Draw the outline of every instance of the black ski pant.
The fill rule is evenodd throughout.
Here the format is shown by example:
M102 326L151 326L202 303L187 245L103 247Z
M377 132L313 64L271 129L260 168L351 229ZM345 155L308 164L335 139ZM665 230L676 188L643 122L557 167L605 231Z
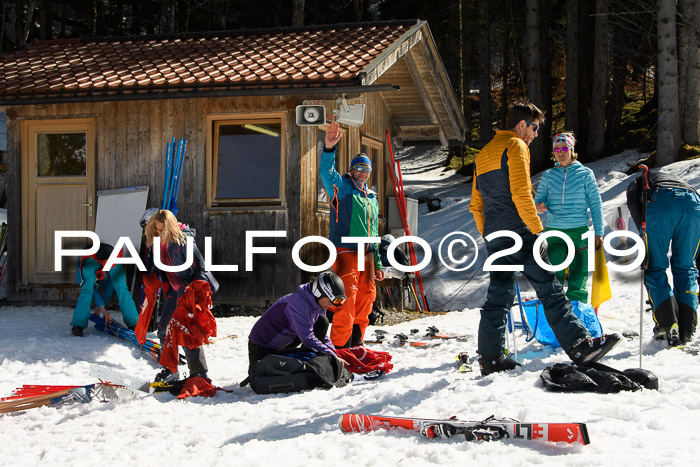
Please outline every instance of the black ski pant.
M259 360L261 360L268 354L282 355L294 353L300 351L308 351L318 353L318 350L304 347L300 347L301 341L298 337L289 345L282 349L275 349L258 345L249 341L248 343L249 357L249 367L248 374L251 374L253 365ZM320 315L313 327L314 334L320 341L324 341L327 335L330 323L326 316Z
M522 265L524 275L532 285L543 306L545 316L552 330L565 351L569 351L579 339L588 337L589 333L574 313L572 305L554 274L541 268L534 260L533 246L537 237L529 232L521 235L524 244L519 251L496 259L491 265ZM507 314L513 305L516 292L516 271L491 271L486 301L482 308L478 334L478 353L483 356L490 357L504 354ZM514 245L514 241L506 237L498 237L486 243L486 249L489 257ZM546 251L539 253L545 262L549 263Z

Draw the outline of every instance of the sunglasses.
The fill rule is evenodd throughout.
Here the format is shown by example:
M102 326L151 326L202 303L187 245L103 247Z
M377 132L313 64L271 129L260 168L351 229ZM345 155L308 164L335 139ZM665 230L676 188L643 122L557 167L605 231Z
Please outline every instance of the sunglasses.
M346 298L343 298L337 297L332 300L332 304L335 306L339 306L343 304L346 300Z
M572 149L568 147L563 147L561 148L555 148L553 149L555 153L566 152L570 151Z
M535 124L530 122L526 120L525 119L526 124L531 125L534 127L534 131L537 132L538 132L539 128L539 124Z
M362 172L371 173L372 169L371 167L364 165L357 165L353 167L352 168L352 169Z

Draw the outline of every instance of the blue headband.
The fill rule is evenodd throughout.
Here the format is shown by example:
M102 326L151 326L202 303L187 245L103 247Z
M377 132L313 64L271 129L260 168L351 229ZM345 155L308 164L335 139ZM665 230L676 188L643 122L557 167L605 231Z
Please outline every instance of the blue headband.
M354 158L352 160L350 166L351 169L358 164L365 164L370 168L372 167L371 160L364 154L359 154Z

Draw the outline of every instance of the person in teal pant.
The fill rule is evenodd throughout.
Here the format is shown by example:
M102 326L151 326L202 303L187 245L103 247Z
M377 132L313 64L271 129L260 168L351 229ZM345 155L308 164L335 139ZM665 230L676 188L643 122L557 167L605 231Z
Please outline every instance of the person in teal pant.
M102 244L97 253L89 257L83 257L79 259L80 263L76 273L76 278L81 290L70 325L74 336L82 337L83 331L87 326L93 299L97 307L97 313L102 313L108 321L112 317L106 312L105 305L116 291L124 322L126 326L132 329L136 326L138 319L138 313L130 292L127 287L125 270L123 264L115 264L108 271L104 271L104 267L113 249L110 245Z
M577 161L577 155L574 150L575 140L573 133L558 133L553 139L553 158L556 166L544 172L540 180L534 200L539 213L547 212L547 231L560 231L571 239L574 246L574 257L568 268L567 297L573 301L588 302L587 280L588 276L588 240L580 238L589 230L589 208L593 224L596 250L601 247L604 230L602 203L593 171ZM563 239L556 237L547 237L549 261L554 265L563 263L567 257L568 249ZM563 286L565 278L565 268L556 272L557 279Z
M649 190L644 197L645 176L639 177L630 183L627 189L627 204L636 226L641 231L642 220L646 222L646 234L644 239L646 246L644 281L650 299L654 321L654 335L656 339L667 341L670 347L690 342L697 326L698 290L698 271L694 260L700 253L700 195L695 188L676 175L656 171L648 173L647 179ZM671 267L672 285L669 281L667 271ZM645 218L643 203L646 199Z

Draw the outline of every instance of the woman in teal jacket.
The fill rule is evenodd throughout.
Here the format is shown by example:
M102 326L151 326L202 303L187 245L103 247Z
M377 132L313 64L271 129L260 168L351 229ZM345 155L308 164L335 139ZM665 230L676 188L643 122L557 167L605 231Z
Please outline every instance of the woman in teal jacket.
M584 302L588 302L588 293L586 286L588 275L588 240L580 238L589 230L589 208L591 213L594 228L596 249L602 245L602 236L604 231L602 203L593 171L576 160L578 156L574 151L575 141L573 133L559 133L553 139L553 146L555 167L543 172L534 201L539 213L547 212L547 231L561 231L573 241L575 253L573 261L569 266L567 295L569 299ZM556 237L549 237L547 253L552 264L562 264L566 258L568 251L564 241ZM555 274L563 285L566 270L562 269Z
M105 306L115 292L119 301L119 306L126 326L133 330L138 320L138 313L131 295L126 283L126 274L123 264L114 264L107 272L103 269L113 250L111 245L102 243L97 253L87 257L81 257L76 272L76 278L81 290L73 315L71 323L73 336L83 337L83 331L87 327L92 301L96 304L95 314L102 314L108 322L112 316L106 311Z

